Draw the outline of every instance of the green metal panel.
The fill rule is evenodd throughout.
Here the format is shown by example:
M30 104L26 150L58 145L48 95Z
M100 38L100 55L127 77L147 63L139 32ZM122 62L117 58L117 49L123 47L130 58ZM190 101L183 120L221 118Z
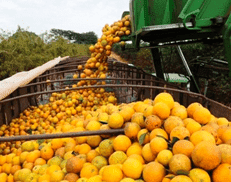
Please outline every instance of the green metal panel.
M164 73L165 80L172 83L188 83L189 81L184 75L180 75L177 73ZM156 76L156 73L152 73L153 76Z
M170 24L179 22L179 21L178 17L182 9L187 2L189 0L132 0L131 3L130 7L132 12L133 20L132 30L135 32L144 27L147 26L155 25Z
M186 4L179 16L179 18L183 19L183 22L186 23L189 18L195 17L195 25L193 28L189 28L187 29L196 30L200 30L202 26L203 27L211 26L214 23L210 20L213 18L215 18L219 16L222 17L226 15L231 5L231 1L229 0L189 0Z

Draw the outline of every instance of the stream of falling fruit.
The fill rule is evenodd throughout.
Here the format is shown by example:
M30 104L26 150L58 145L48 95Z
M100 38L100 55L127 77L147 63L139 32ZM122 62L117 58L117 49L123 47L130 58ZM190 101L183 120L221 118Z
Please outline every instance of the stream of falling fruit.
M106 92L104 88L96 88L67 91L60 93L54 92L49 99L49 103L41 105L37 107L33 106L27 109L22 113L21 113L19 118L14 118L9 125L2 125L0 128L0 136L13 136L33 134L38 134L62 132L70 131L71 127L70 125L65 125L65 123L77 122L77 117L81 116L82 117L87 115L88 111L96 111L100 106L110 104L108 103L116 104L117 100L114 92ZM91 56L87 61L85 65L78 65L77 69L81 71L80 78L106 78L108 67L107 59L111 55L111 51L113 44L120 42L120 37L124 35L129 35L131 32L130 19L129 14L120 20L110 25L106 24L102 30L102 35L98 40L96 44L89 47L89 51L91 52ZM21 146L21 141L9 142L0 143L0 154L9 154ZM106 81L92 80L81 80L72 86L73 88L77 87L93 85L105 85ZM73 74L73 78L78 78L77 74Z

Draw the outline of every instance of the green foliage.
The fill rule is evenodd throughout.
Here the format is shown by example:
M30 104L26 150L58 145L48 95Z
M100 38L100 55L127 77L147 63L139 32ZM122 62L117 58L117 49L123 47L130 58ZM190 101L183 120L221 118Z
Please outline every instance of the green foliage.
M95 44L97 41L97 35L93 32L92 31L90 32L84 33L80 34L82 33L77 33L73 31L67 30L56 29L52 29L51 32L53 34L56 36L62 36L67 39L70 40L74 40L74 43L85 44Z
M90 54L88 50L89 45L82 44L80 45L73 43L59 36L52 39L49 43L45 43L43 39L42 39L37 35L35 33L24 30L19 27L17 31L13 35L8 38L1 37L0 48L0 78L1 80L21 71L26 71L32 69L45 63L48 61L60 56L62 57L67 56L89 56Z

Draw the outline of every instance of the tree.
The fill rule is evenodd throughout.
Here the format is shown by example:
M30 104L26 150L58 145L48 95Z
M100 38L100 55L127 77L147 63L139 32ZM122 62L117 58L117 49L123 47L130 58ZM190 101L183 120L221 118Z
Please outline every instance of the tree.
M85 44L95 44L97 41L97 35L93 32L92 31L84 33L80 34L82 33L77 33L73 31L67 30L55 29L51 29L51 33L55 35L53 36L61 36L71 41L74 41L74 43Z

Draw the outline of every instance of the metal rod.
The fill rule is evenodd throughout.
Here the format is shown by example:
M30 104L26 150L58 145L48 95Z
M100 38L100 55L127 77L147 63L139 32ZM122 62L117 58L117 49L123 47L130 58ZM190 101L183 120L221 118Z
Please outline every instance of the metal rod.
M49 134L31 135L11 136L13 137L0 137L0 143L3 142L19 141L22 140L29 140L46 139L60 138L73 137L87 136L96 135L105 135L120 134L124 134L124 129L112 129L108 130L98 130L92 131L74 132L63 133Z
M175 46L177 47L177 50L181 58L184 65L189 76L193 76L193 75L189 67L187 62L181 49L179 45Z
M61 92L65 91L78 90L90 88L101 88L112 87L110 88L119 87L128 87L133 88L153 89L166 90L180 93L184 93L196 96L201 97L205 99L209 99L204 96L200 94L183 90L176 89L164 87L153 86L143 85L133 85L115 84L108 84L106 85L94 85L90 86L80 87L65 89L60 89L56 90L56 92ZM46 91L29 94L18 96L16 97L3 100L0 101L0 104L4 103L9 102L12 100L24 98L33 96L38 95L53 93L54 91L55 90L49 90L51 91Z
M200 90L195 78L192 73L185 58L183 53L179 45L176 46L178 52L185 67L188 74L192 80L193 91L200 93Z
M73 81L89 80L100 80L98 81L103 80L107 81L110 80L116 80L131 81L140 81L155 82L163 82L158 80L141 79L123 78L77 78L75 79L68 79L52 80L48 81L50 82L45 81L34 83L29 84L24 86L19 87L19 88L23 88L36 85L42 84L46 84L58 82ZM154 75L153 77L155 77Z

